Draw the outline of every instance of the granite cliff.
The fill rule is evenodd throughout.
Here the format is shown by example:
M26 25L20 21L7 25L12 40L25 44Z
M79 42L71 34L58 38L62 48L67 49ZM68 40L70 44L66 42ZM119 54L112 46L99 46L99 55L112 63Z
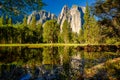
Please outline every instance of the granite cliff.
M62 31L63 22L66 20L70 23L70 26L73 32L79 33L80 29L81 29L84 22L83 15L84 17L85 7L81 7L76 5L73 5L72 8L69 8L69 7L65 5L62 9L61 13L59 15L57 19L57 16L49 12L45 11L43 11L43 10L38 12L34 12L28 16L27 24L30 24L32 19L32 16L36 16L37 23L35 24L43 23L48 20L55 19L57 20L58 24L60 24L60 30Z
M70 24L70 26L73 32L79 33L80 28L81 29L84 22L83 18L85 10L85 7L75 6L77 5L72 6L72 8L70 9L65 5L62 9L62 10L58 18L58 23L60 24L60 28L62 32L62 26L64 21L67 20Z
M48 20L55 19L57 20L57 16L49 12L41 10L41 11L38 12L34 11L33 13L28 16L27 24L31 24L30 23L32 19L32 16L36 16L37 23L35 24L43 23Z

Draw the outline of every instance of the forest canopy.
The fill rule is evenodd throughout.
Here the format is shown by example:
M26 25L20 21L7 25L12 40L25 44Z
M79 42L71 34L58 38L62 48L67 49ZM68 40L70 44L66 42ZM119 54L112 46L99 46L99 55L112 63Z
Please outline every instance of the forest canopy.
M12 15L24 14L28 14L28 12L35 10L39 10L45 5L47 5L41 1L43 0L0 0L0 13L4 14L2 13L9 15L7 14Z
M100 24L102 31L103 32L101 32L104 37L108 38L109 39L105 42L112 40L113 38L113 42L115 41L119 41L120 39L119 40L120 34L120 0L97 0L95 4L92 6L91 11L92 9L92 14L93 14L99 18L98 23Z

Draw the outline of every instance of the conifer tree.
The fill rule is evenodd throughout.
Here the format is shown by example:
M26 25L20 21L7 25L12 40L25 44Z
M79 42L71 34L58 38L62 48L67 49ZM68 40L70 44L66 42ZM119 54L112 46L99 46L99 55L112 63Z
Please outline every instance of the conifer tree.
M8 25L11 26L12 26L12 18L9 18L8 21Z
M94 14L98 17L99 17L98 21L101 26L102 26L101 31L102 29L101 33L103 37L103 39L106 43L111 44L109 43L113 43L117 42L116 43L120 42L120 37L119 39L120 35L120 0L97 0L93 6L92 5L92 10Z
M36 17L34 16L32 16L32 20L30 26L33 30L36 26Z
M6 15L5 20L5 25L8 25L8 21L9 19L8 15Z
M84 30L82 29L80 29L80 31L78 35L78 39L80 44L82 43L83 44L85 42L84 37Z
M74 32L71 33L72 41L70 42L74 43L78 43L78 34Z
M69 43L71 38L71 31L70 24L66 21L68 20L65 20L62 27L62 34L61 32L62 36L61 36L63 39L64 43Z
M0 11L2 14L15 15L22 14L26 14L32 11L39 10L41 10L44 5L46 5L45 2L44 4L42 0L0 0Z
M90 19L90 23L89 27L90 25L89 32L89 42L94 44L98 44L101 38L100 33L100 28L98 24L97 25L97 21L96 21L94 16L91 16Z
M88 4L87 2L86 9L84 17L84 20L85 22L83 26L84 26L84 39L85 43L92 44L97 44L99 42L100 36L100 29L97 23L97 21L96 21L94 16L90 14L90 10Z
M35 31L36 31L37 42L40 43L44 42L43 41L43 34L42 36L43 32L43 28L42 24L38 24Z
M89 43L89 31L90 25L89 27L90 23L90 10L87 2L86 7L86 8L84 16L84 21L85 21L83 26L84 30L84 37L85 43Z
M57 43L58 41L59 29L60 29L59 25L58 25L56 20L48 20L50 21L46 21L44 24L43 29L43 41L47 43Z
M3 26L4 22L3 24L4 18L2 15L0 18L0 26Z
M23 21L23 26L27 26L27 17L25 15Z

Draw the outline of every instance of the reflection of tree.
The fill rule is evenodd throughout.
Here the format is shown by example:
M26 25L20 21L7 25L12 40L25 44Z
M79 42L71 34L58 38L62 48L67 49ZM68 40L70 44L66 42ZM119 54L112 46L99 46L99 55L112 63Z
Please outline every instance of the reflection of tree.
M81 79L83 79L85 66L85 58L84 51L81 55L81 65L82 63L81 70Z
M42 63L42 56L43 58L42 53L42 49L41 48L39 49L32 49L24 48L22 51L21 57L24 62L25 63L30 64L34 65L33 66L38 64L41 65Z
M58 53L58 48L56 47L44 47L43 54L43 64L50 64L55 65L59 64L59 58L60 60Z
M70 51L69 47L64 46L66 47L62 48L64 49L62 54L63 58L62 64L63 62L63 68L65 72L65 76L67 80L68 79L69 80L70 76L70 56L69 55Z
M17 47L1 47L0 52L0 63L11 63L19 60L20 58L20 49Z
M89 76L96 77L103 78L101 79L105 78L104 74L105 74L109 75L106 77L112 77L110 76L118 77L119 79L120 62L120 58L119 52L113 53L115 52L83 52L79 51L72 47L71 48L66 46L64 47L47 47L36 49L31 49L23 47L5 47L1 48L0 46L0 63L6 63L7 65L10 63L17 65L23 65L27 63L27 64L30 68L34 68L36 66L44 64L50 64L51 66L48 65L47 69L52 69L57 71L59 69L57 76L60 76L60 80L76 80L76 79L80 80L83 78L88 78L89 80ZM78 67L77 68L77 69L73 69L72 62L72 61L76 63L75 65L74 63L74 68ZM62 64L62 67L54 67L54 65L59 65ZM8 68L4 67L6 68L3 67L5 71L8 70L9 72ZM78 62L79 66L77 65L76 65ZM60 64L60 60L61 58L61 62ZM79 67L81 69L78 69ZM0 68L1 70L1 65ZM55 72L54 74L56 74Z
M25 63L30 64L42 64L42 49L41 48L39 49L30 49L23 47L2 47L0 50L0 63L13 63L17 65L20 65L24 63L25 65Z

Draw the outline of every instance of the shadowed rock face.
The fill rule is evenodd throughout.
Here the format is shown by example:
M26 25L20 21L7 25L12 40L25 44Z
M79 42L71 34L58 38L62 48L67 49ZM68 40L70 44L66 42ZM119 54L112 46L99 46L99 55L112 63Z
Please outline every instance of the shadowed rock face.
M57 20L57 16L56 16L53 14L49 12L43 11L35 12L37 11L34 12L28 16L27 24L30 24L32 19L32 16L36 16L37 23L35 24L43 23L48 20L55 19Z
M83 18L85 10L85 7L80 7L75 5L71 7L73 8L69 9L66 5L62 8L62 10L58 18L58 22L60 25L61 31L62 29L63 23L66 19L70 24L70 26L73 32L79 33L79 31L82 27L84 21Z

